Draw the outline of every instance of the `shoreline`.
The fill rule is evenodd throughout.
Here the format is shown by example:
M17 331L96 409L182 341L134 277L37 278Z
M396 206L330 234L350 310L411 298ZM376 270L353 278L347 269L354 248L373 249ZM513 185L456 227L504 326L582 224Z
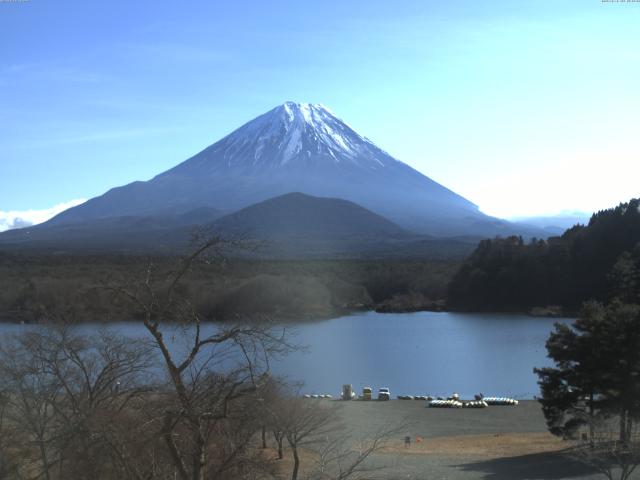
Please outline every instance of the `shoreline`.
M536 313L532 311L506 310L462 310L442 308L391 308L387 306L381 308L378 304L368 308L341 309L330 313L311 315L303 318L286 315L277 320L271 320L276 325L300 325L337 319L354 315L375 312L383 315L419 313L423 312L460 314L513 315L535 318L575 319L579 316L579 312L565 311L558 313ZM0 324L47 325L47 321L34 321L13 319L5 317L6 313L0 313ZM77 323L79 325L96 324L105 325L123 322L134 322L138 320L118 320L106 321L93 319ZM225 324L234 323L227 320L203 319L203 323L214 323ZM247 318L247 322L252 323L251 319Z

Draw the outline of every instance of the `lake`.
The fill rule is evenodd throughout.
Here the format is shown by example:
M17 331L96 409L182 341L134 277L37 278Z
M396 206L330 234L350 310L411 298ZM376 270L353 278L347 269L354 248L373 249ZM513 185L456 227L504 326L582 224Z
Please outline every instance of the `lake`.
M573 319L550 319L511 314L424 312L393 314L367 312L333 319L302 324L291 328L294 342L308 346L305 352L297 352L273 364L274 371L291 379L304 381L303 393L313 393L338 395L343 383L351 383L359 393L363 386L389 387L393 396L398 394L446 396L456 391L466 397L481 392L486 395L509 396L521 399L533 398L538 392L537 379L532 368L551 365L546 356L545 342L555 322L569 323ZM139 323L124 322L109 326L130 337L146 336L144 329ZM0 324L0 333L14 332L31 327L12 324ZM83 325L80 329L89 331L98 327L94 325Z
M302 326L297 329L296 337L299 342L311 346L307 355L298 354L278 366L278 370L295 378L305 379L304 393L323 393L338 394L341 383L352 383L359 393L363 386L389 387L394 396L398 394L445 396L455 392L468 396L481 392L487 395L510 396L521 399L532 398L539 392L533 368L552 365L546 354L545 343L556 322L570 323L573 319L552 319L510 314L494 314L425 312L394 314L383 314L368 312Z

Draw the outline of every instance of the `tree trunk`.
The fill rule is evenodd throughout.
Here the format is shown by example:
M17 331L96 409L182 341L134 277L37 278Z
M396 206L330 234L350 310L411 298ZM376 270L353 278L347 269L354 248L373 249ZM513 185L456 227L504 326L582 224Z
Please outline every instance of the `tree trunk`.
M594 396L593 393L590 393L589 402L589 443L592 448L595 443L595 436L594 415L594 408L593 404L594 400Z
M619 431L620 429L619 435L619 439L622 444L626 444L627 440L627 414L626 410L622 407L620 414L620 424Z
M167 446L172 460L176 468L177 473L180 475L181 480L189 480L189 477L186 466L175 442L173 436L172 424L173 422L171 412L165 412L164 425L161 433Z
M44 444L44 440L40 439L38 442L39 446L40 454L43 465L45 477L48 480L50 480L50 471L49 473L50 468L49 463Z
M620 480L628 480L631 476L635 469L636 468L629 465L625 465L622 469L620 475Z
M278 430L273 430L272 432L277 444L278 448L278 459L281 460L283 459L283 447L284 435L277 431Z
M192 478L194 480L205 480L206 453L206 442L202 435L198 432L196 439L196 451L194 457L194 466Z
M267 448L266 439L266 429L264 425L261 428L262 447L262 449L266 449Z
M292 447L293 454L294 460L294 466L293 468L291 480L297 480L300 461L296 447Z

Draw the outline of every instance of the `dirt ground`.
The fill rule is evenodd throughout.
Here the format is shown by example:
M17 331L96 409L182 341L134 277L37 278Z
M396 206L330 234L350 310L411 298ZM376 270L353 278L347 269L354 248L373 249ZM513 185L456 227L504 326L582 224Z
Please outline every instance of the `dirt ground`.
M495 434L473 435L466 435L446 437L437 437L430 440L425 440L421 437L413 438L412 443L408 447L402 440L394 441L385 449L385 453L403 455L427 455L454 456L459 455L464 457L475 456L489 459L504 458L522 455L562 451L567 447L567 443L548 433L511 433L503 434L497 433Z
M487 479L491 480L584 479L594 480L606 478L566 456L566 449L572 445L549 434L538 401L524 401L516 406L494 406L483 409L449 409L427 408L424 401L406 400L393 400L386 402L368 401L330 402L338 405L346 429L344 434L355 440L371 438L379 430L390 426L405 425L395 438L391 438L383 451L375 455L370 461L381 469L373 478L416 480L464 480ZM403 441L405 436L411 436L411 443L408 448ZM640 478L638 473L632 479Z

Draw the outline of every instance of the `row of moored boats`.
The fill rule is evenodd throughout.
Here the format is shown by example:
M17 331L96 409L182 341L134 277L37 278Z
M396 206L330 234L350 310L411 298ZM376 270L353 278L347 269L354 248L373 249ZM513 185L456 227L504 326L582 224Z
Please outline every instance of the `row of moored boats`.
M514 406L519 404L518 400L507 397L485 397L477 394L475 400L461 400L458 394L454 394L453 396L445 399L440 397L434 398L430 396L410 395L397 395L398 400L421 400L429 402L428 406L434 408L485 408L491 405L500 406ZM304 394L303 398L312 399L310 398L321 399L331 399L334 397L329 394Z
M467 401L452 397L447 399L436 399L430 400L428 406L435 408L485 408L491 405L504 406L514 406L519 404L518 400L506 397L476 397L476 400Z

